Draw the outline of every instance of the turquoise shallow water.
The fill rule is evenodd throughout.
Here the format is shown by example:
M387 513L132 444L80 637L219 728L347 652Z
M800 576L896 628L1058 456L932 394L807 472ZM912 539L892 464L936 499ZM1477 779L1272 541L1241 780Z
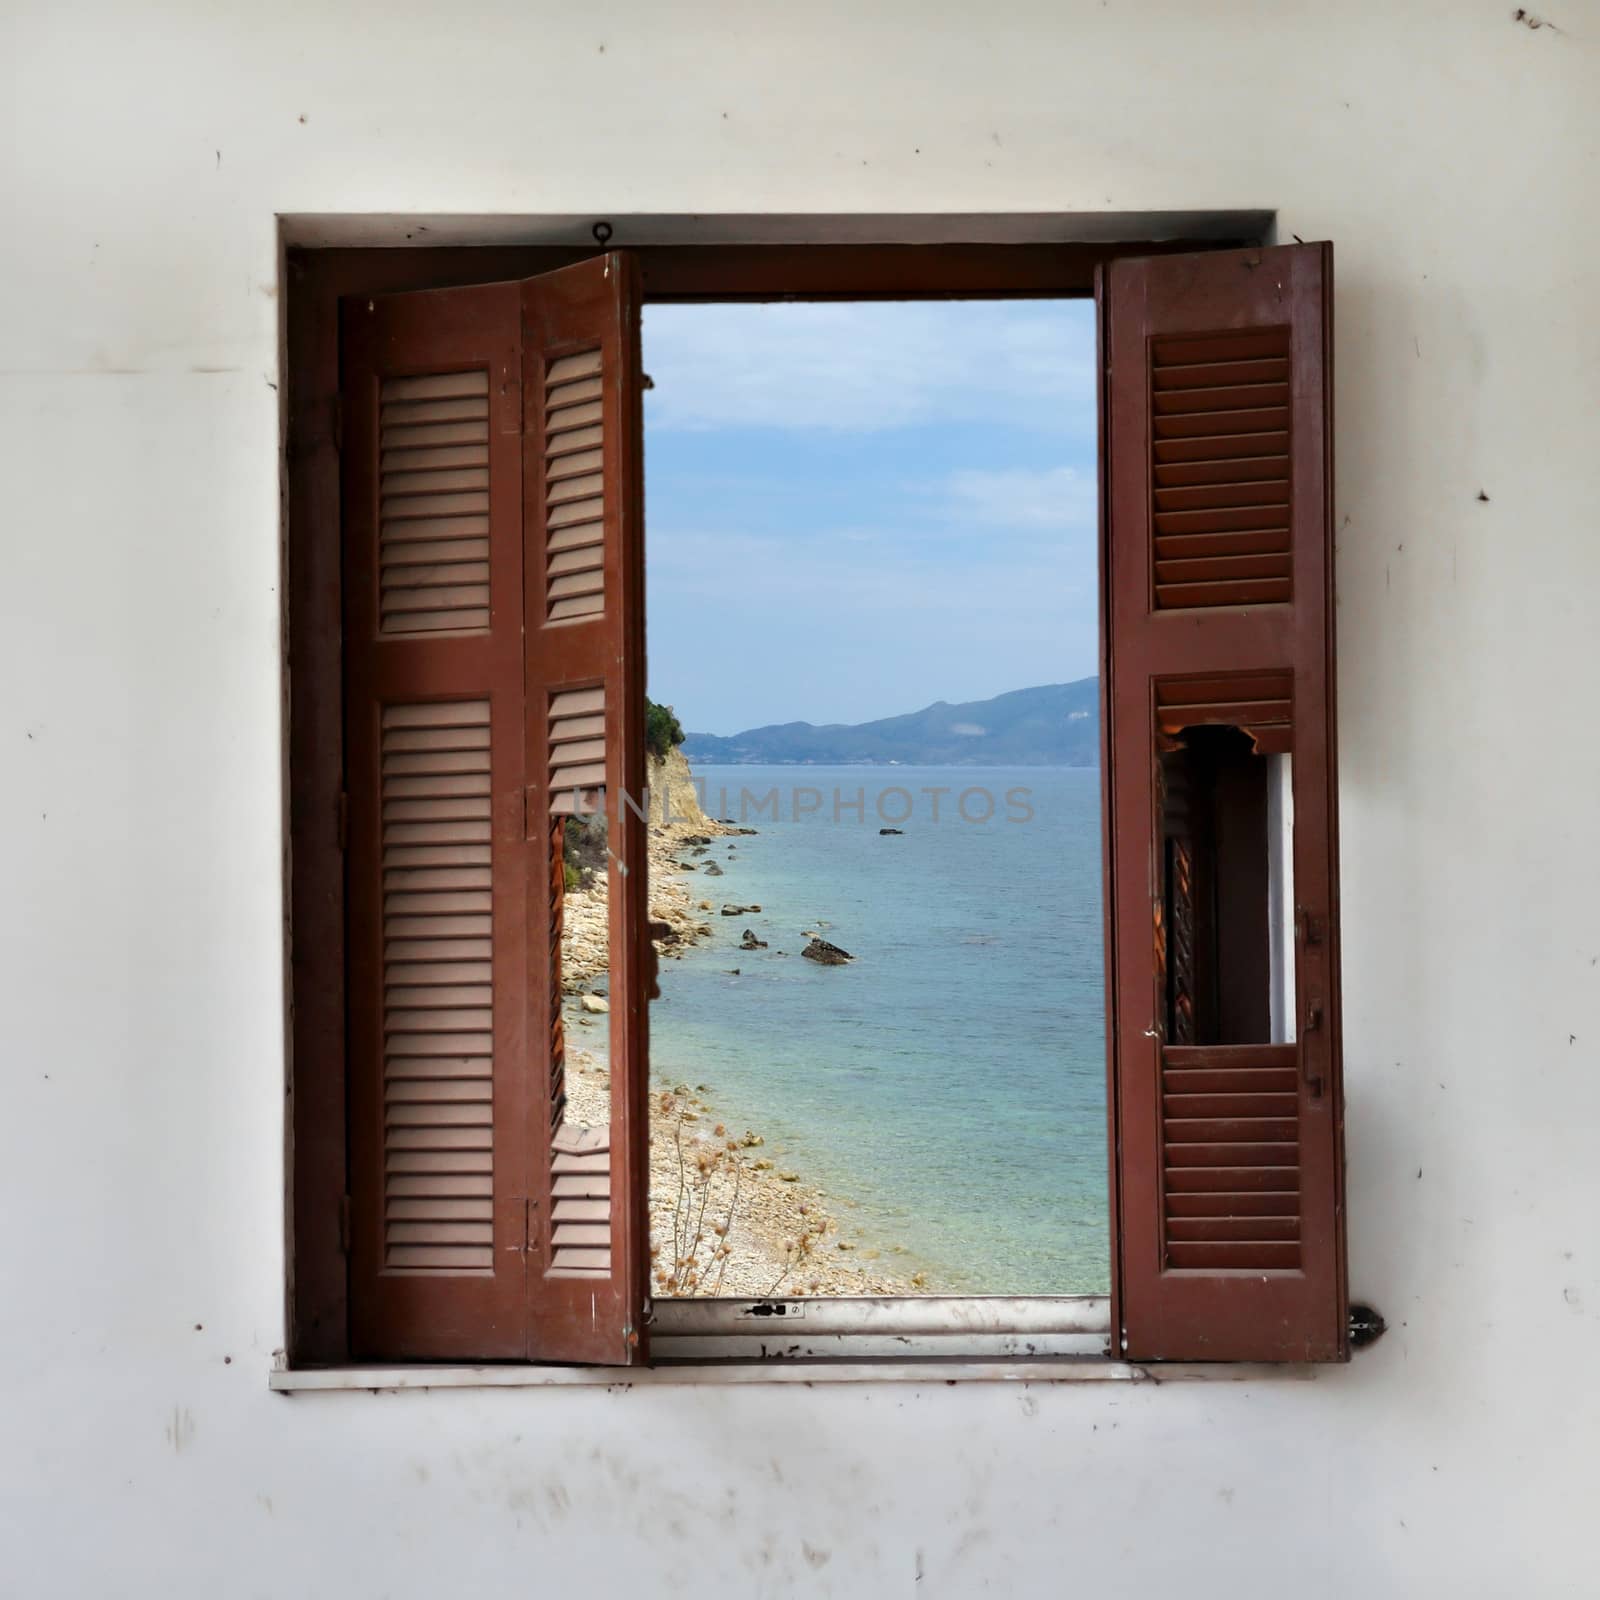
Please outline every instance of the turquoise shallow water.
M718 841L709 854L725 875L695 875L700 899L763 906L744 918L712 916L715 938L661 969L662 998L652 1006L652 1067L658 1080L707 1084L716 1111L735 1129L758 1128L787 1163L822 1185L849 1228L868 1245L907 1247L895 1268L925 1268L932 1288L969 1293L1105 1293L1108 1276L1099 780L1096 770L769 767L700 768L709 814L740 819L742 796L778 791L782 819L744 807L755 836ZM809 928L854 954L852 965L828 969L799 957ZM736 949L746 926L770 944L765 952ZM879 836L885 822L904 827L902 836Z

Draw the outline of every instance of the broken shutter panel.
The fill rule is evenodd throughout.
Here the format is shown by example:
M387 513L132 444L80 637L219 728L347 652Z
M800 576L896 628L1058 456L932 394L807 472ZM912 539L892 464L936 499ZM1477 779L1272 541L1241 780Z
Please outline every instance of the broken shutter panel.
M514 284L350 300L341 307L348 834L352 1354L369 1360L518 1358L525 1353L528 1132L526 924L528 863L522 828L524 758L520 292Z
M548 866L549 900L529 915L529 959L538 1000L532 1035L547 1042L538 1101L549 1108L534 1154L534 1234L529 1255L530 1355L537 1360L621 1364L643 1359L648 1266L646 1048L647 873L644 818L644 646L639 319L635 267L628 257L612 254L530 280L523 286L524 388L531 401L525 441L528 831ZM580 931L564 890L568 845L576 866L597 880L584 897L593 903L604 889L607 1012L577 1013L589 1027L569 1030L564 1010L582 973L568 969ZM579 1050L602 1027L608 1032L607 1073L583 1070Z
M1332 1360L1346 1355L1334 723L1331 498L1331 247L1315 245L1122 260L1110 265L1101 288L1105 366L1108 767L1118 1315L1120 1351L1131 1359Z

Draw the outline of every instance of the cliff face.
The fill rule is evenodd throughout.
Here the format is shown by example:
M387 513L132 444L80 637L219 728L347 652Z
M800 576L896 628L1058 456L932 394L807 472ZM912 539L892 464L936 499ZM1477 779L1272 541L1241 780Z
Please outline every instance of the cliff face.
M681 748L673 748L663 759L647 757L646 772L650 795L650 814L653 833L662 827L664 817L669 830L704 833L716 831L700 806L689 764Z
M657 945L663 956L679 957L687 947L710 935L712 927L702 919L707 902L697 905L696 897L676 858L683 853L686 835L717 835L727 830L706 818L698 803L690 767L681 749L674 748L663 761L646 756L646 778L649 789L648 870L651 919L668 925L671 934ZM608 968L610 948L609 915L609 870L598 870L565 895L562 930L562 975L564 991L573 995L588 989Z

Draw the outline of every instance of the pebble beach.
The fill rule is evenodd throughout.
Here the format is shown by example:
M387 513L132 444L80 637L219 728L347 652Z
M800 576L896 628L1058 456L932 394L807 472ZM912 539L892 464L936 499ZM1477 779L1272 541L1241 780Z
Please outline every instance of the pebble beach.
M848 1197L829 1194L790 1164L757 1127L731 1126L718 1114L715 1084L704 1082L690 1061L651 1061L650 1202L653 1292L658 1296L847 1296L928 1292L930 1286L921 1272L896 1271L896 1251L873 1248L852 1233ZM735 958L737 920L722 918L714 879L692 874L691 852L705 852L710 841L739 831L702 814L684 757L676 750L653 773L649 854L651 918L669 930L656 944L666 982L669 964L700 944L725 938ZM563 932L568 1118L595 1127L610 1119L610 1082L607 1046L607 893L605 875L597 872L590 884L567 892Z

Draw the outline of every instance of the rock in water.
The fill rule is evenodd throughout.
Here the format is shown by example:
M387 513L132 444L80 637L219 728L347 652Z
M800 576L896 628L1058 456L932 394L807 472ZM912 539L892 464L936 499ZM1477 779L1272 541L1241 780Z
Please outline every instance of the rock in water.
M758 939L752 930L748 928L744 930L740 948L744 950L753 950L764 949L768 947L767 942Z
M608 1001L597 995L586 993L580 996L580 1005L583 1010L590 1013L601 1014L608 1012L609 1008Z
M703 870L708 875L718 876L723 875L723 870L718 864L713 861L706 864Z
M802 956L824 965L842 965L854 960L853 956L830 942L820 939L813 939L802 952Z
M903 830L899 828L889 827L881 827L879 831L880 836L899 835L903 835Z

